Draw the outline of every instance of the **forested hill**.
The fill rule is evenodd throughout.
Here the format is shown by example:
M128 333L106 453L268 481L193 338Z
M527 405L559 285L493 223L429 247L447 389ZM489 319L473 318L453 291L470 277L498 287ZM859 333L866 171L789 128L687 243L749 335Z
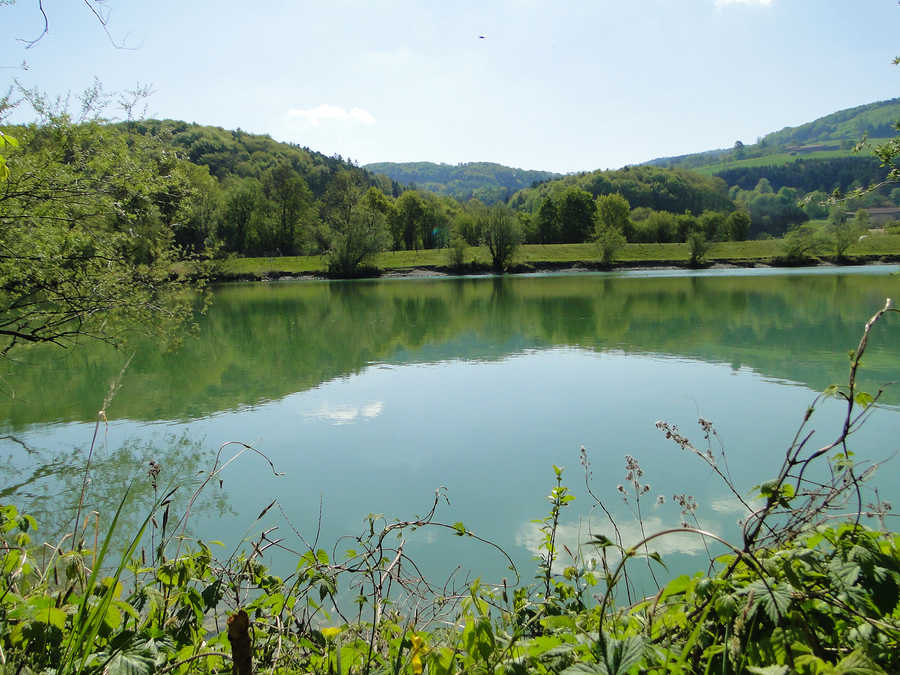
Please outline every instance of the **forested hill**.
M505 202L516 191L550 179L559 178L561 174L545 171L519 169L488 162L473 162L455 165L426 162L402 163L383 162L364 165L365 169L373 173L386 175L396 182L464 201L474 198L486 203Z
M865 136L871 139L883 139L893 137L896 132L894 125L900 118L900 97L864 105L835 112L799 126L785 128L765 135L754 144L736 141L733 147L706 151L679 156L658 158L645 163L658 166L700 169L709 172L755 165L780 165L789 163L798 158L831 159L852 156L855 144Z
M301 177L316 199L324 194L334 175L340 170L349 170L365 183L374 184L378 182L366 172L339 155L329 156L298 145L275 141L269 135L251 134L240 129L232 130L168 119L164 120L146 120L120 123L120 127L128 132L159 137L164 143L174 145L191 163L208 167L210 175L218 179L220 183L235 179L261 179L266 172L279 165L288 165L297 176ZM381 181L380 188L388 193L393 192L390 181Z
M720 179L702 175L691 171L662 169L654 167L638 166L612 171L600 170L588 173L575 174L518 191L510 201L510 206L530 212L535 212L546 198L557 198L574 188L587 192L593 197L617 193L626 198L632 208L641 207L675 213L693 212L700 213L706 210L732 211L735 207L728 195L727 185Z

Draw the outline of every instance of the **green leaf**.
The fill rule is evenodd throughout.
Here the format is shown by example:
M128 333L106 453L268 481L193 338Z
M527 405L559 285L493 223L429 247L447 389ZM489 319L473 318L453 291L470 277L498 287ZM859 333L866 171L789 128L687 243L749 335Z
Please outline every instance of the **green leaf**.
M660 599L664 600L674 595L678 595L687 591L691 586L691 579L687 574L683 574L679 577L676 577L669 582L663 590L663 593Z
M754 581L739 591L742 594L753 594L753 602L750 610L756 611L760 606L773 623L778 621L779 614L784 615L789 608L793 597L794 588L786 583L776 583L774 579L767 579L768 585L761 580Z
M575 675L585 673L593 674L608 675L608 672L605 666L601 664L585 663L578 663L569 667L562 671L561 675Z
M597 534L592 536L592 538L585 544L600 548L613 547L617 545L606 536L601 534Z
M143 652L118 652L110 659L103 672L112 675L149 675L155 671L156 664L154 659Z
M776 665L764 666L766 667L750 666L746 669L751 673L755 675L787 675L789 671L788 666Z
M639 636L632 636L621 640L607 637L605 641L604 660L608 675L624 675L641 661L645 645L643 639Z
M854 397L854 401L862 407L866 407L870 405L874 402L874 398L868 393L864 392L858 392Z
M573 616L565 615L543 617L540 621L541 625L548 630L553 631L564 629L572 631L575 631L576 627L575 619Z
M825 389L823 393L824 397L832 397L839 392L839 386L835 384L832 384Z
M837 581L839 585L844 587L853 585L859 576L861 569L859 565L851 562L846 562L838 559L834 559L828 563L828 570L833 580Z
M859 648L841 660L836 666L837 672L848 675L885 675L885 671L881 668L864 653Z
M467 532L466 528L462 522L455 522L452 526L455 531L456 536L464 536Z

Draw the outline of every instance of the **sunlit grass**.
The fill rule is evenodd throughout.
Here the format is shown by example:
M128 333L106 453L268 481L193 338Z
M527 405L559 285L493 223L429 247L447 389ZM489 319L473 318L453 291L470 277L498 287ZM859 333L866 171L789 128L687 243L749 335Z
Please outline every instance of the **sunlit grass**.
M231 258L223 262L219 276L224 279L325 273L327 262L325 256L287 256L285 257ZM599 252L593 243L576 244L524 245L518 250L514 263L521 265L597 264L599 260ZM781 239L715 242L706 256L709 262L749 262L770 263L781 254ZM687 243L656 243L648 244L632 243L625 246L616 257L616 265L641 264L681 264L689 261L689 249ZM449 252L446 248L430 250L384 252L374 258L371 263L379 269L389 271L408 271L418 268L431 269L449 267ZM896 234L870 235L850 248L847 256L900 255L900 235ZM490 256L486 247L468 247L464 257L465 263L490 265Z

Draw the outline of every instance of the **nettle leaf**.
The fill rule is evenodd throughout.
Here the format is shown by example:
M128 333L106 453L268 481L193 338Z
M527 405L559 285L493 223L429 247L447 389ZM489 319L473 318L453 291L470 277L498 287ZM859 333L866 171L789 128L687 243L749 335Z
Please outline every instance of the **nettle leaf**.
M646 644L641 636L631 636L621 640L609 636L604 632L602 638L597 645L601 651L599 655L597 664L580 664L594 668L589 670L574 670L568 669L563 672L580 673L601 673L605 675L625 675L642 660Z
M102 672L112 675L149 675L155 671L156 664L154 659L145 653L127 652L119 652L112 657Z
M789 609L795 589L790 584L784 583L776 583L774 579L766 579L768 586L760 579L749 584L740 591L741 594L753 594L753 601L751 607L752 613L761 608L773 623L777 623L779 615L784 615Z
M786 675L790 672L788 666L777 665L764 666L766 667L748 666L747 671L756 675Z
M836 671L842 673L856 675L886 675L885 671L881 668L863 652L859 648L841 660L836 666Z
M600 664L584 663L578 663L569 667L562 671L561 675L574 675L586 673L593 674L607 675L608 672L604 665Z
M841 586L852 586L856 581L859 576L861 569L859 565L852 562L848 562L838 559L834 559L829 562L827 569L832 579L837 580Z

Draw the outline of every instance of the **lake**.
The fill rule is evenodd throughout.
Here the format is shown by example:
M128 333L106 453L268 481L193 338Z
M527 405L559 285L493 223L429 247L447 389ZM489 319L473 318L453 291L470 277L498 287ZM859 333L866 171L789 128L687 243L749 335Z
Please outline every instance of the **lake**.
M84 464L101 407L107 421L98 424L86 507L109 518L130 481L136 478L125 527L139 523L154 493L146 474L149 460L160 463L159 490L173 481L182 483L176 514L224 442L241 441L264 453L245 452L208 485L192 511L190 534L224 543L220 556L272 526L287 546L302 551L304 540L340 554L366 528L369 513L406 520L427 512L439 490L438 520L465 527L505 548L529 581L539 540L537 520L547 515L554 464L577 499L564 511L559 540L573 551L593 532L609 532L605 517L586 492L580 449L588 451L591 488L613 514L626 539L636 541L640 530L633 508L619 497L627 454L639 460L651 491L641 499L641 513L647 533L682 521L672 495L690 494L697 500L701 525L735 541L742 508L705 464L664 438L654 424L666 419L705 448L698 417L714 422L735 484L742 493L773 476L809 403L831 383L847 383L848 351L856 346L864 323L889 297L900 298L897 265L839 269L672 271L340 282L282 282L217 287L212 308L178 350L167 352L151 341L137 341L127 353L89 342L73 350L23 349L2 365L0 417L0 501L17 503L38 517L48 538L67 530L81 489ZM410 536L406 549L429 574L441 579L457 568L492 581L513 576L495 550L447 531L424 527ZM859 461L888 461L900 448L900 394L889 388L879 408L851 442ZM900 378L900 328L896 315L874 328L859 385L868 391ZM675 571L704 568L702 541L669 537L655 546ZM814 442L823 445L837 434L842 407L830 399L813 415ZM889 462L873 480L884 500L900 497L896 466ZM272 548L270 562L291 572L297 556ZM233 444L222 451L226 460L241 448ZM119 386L105 405L112 382Z

